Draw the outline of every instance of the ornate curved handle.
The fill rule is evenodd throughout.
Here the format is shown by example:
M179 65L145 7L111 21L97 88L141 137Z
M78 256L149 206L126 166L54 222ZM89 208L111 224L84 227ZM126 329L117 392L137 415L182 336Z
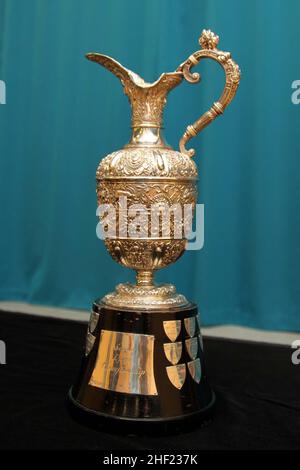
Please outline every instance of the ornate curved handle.
M235 96L240 80L240 70L238 65L232 60L230 52L224 52L217 49L219 37L209 30L203 30L202 34L199 40L202 49L194 53L184 62L180 65L176 71L181 71L185 79L191 83L196 83L200 81L200 73L191 73L190 69L199 63L202 58L211 58L220 64L224 68L226 79L225 86L222 94L218 101L215 102L210 109L191 125L188 126L179 143L180 151L192 157L195 153L195 149L186 149L185 145L191 138L196 136L200 131L208 125L218 116L223 113L225 109Z

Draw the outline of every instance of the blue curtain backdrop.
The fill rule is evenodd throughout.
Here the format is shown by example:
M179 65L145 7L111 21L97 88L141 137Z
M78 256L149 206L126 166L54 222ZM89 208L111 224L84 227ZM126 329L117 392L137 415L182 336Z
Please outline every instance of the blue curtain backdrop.
M0 105L0 151L1 233L0 298L65 307L88 308L95 297L102 296L113 288L117 282L133 279L133 273L115 264L96 235L95 169L101 157L125 144L131 134L129 105L118 80L108 72L83 58L87 51L98 51L110 55L149 81L156 79L162 71L172 71L198 47L198 38L202 28L210 28L220 35L220 48L231 51L242 69L243 78L236 98L224 115L194 140L199 168L199 202L205 203L205 248L198 252L188 252L174 265L160 272L157 279L176 283L179 290L199 303L204 324L232 323L274 329L300 330L300 157L299 153L300 107L291 102L291 83L300 77L299 32L300 5L298 1L258 0L85 0L0 0L0 79L6 82L6 105ZM175 147L186 125L199 116L217 97L223 86L223 74L217 65L208 63L198 68L203 78L201 84L193 85L185 83L170 94L165 115L165 131L168 142Z

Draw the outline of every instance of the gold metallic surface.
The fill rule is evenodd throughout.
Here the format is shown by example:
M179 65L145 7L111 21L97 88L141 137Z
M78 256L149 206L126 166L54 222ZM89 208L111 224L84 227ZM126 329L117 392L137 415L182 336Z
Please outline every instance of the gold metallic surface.
M147 127L151 128L156 127L161 127L162 123L162 114L164 106L166 103L166 96L169 91L181 83L183 76L182 72L164 73L154 83L147 83L138 75L122 66L120 63L109 57L98 53L90 53L86 55L88 59L98 63L110 71L120 79L125 93L128 97L132 108L132 127Z
M150 310L160 308L180 307L184 307L188 305L188 301L183 295L176 293L176 290L174 286L169 284L163 284L158 286L137 284L137 286L127 283L117 285L115 291L104 296L102 303L108 306L116 307L137 308L146 308ZM138 273L144 273L142 271Z
M188 362L188 369L190 374L195 381L195 382L199 383L201 379L201 365L200 360L198 357L197 359L190 362Z
M185 318L184 321L185 328L189 336L192 337L194 336L196 329L196 317L188 317L190 318Z
M185 381L186 377L186 364L179 364L177 365L167 366L166 369L168 377L173 386L174 386L178 389L181 389Z
M164 351L168 361L174 365L178 363L181 357L182 351L182 343L180 342L176 342L174 343L165 343L164 346Z
M185 345L191 359L196 359L198 352L198 342L197 337L193 337L195 338L190 338L185 340Z
M239 68L231 58L229 53L217 50L218 38L213 32L204 30L199 41L202 49L194 53L173 72L162 74L154 83L147 83L140 76L124 67L118 62L106 55L95 53L86 54L88 59L101 65L118 77L130 102L132 110L132 135L128 144L102 159L97 170L97 192L98 204L108 204L113 206L116 212L117 232L116 236L106 235L105 246L115 261L137 271L137 288L123 284L114 292L104 297L104 304L112 306L138 308L144 306L150 309L154 306L167 309L189 305L184 296L177 294L175 289L166 291L165 286L154 286L152 272L167 266L176 261L185 251L187 242L185 232L180 238L176 232L178 224L174 223L174 217L170 219L170 229L166 236L164 231L166 224L152 230L155 224L148 223L154 205L180 206L182 214L187 203L194 209L197 201L197 168L191 157L194 153L193 149L187 150L184 145L221 113L234 97L240 78ZM202 58L211 58L220 64L225 71L226 81L223 94L204 115L192 125L188 126L180 142L180 151L173 150L165 141L162 133L163 113L168 93L185 79L192 83L199 82L200 75L189 70L199 63ZM141 220L139 235L129 237L128 228L133 218L129 213L124 219L120 219L120 197L126 197L128 208L134 204L142 204L146 211ZM100 217L100 222L105 226L104 216ZM194 216L191 210L190 220Z
M99 181L103 179L108 180L115 179L118 181L127 181L129 177L138 178L138 183L152 181L155 183L161 182L155 178L167 178L167 182L174 178L186 181L192 180L196 180L198 176L197 169L195 162L186 155L165 146L160 148L152 147L149 142L149 146L137 147L132 148L127 146L106 156L100 163L97 169L96 176ZM149 189L148 201L152 202L152 193L156 191ZM166 191L165 196L170 197ZM101 185L97 190L102 190Z
M186 240L158 239L135 239L131 238L123 239L111 239L105 239L105 246L109 251L113 259L124 266L129 267L138 271L147 271L162 268L175 261L183 254L186 246Z
M157 395L157 391L154 377L153 366L154 336L141 334L118 332L106 330L102 330L96 363L89 382L89 385L107 390L125 393L148 395Z
M198 83L201 76L197 73L191 73L190 69L200 62L204 58L208 58L212 59L221 65L225 73L225 86L222 94L218 101L215 102L210 109L206 112L196 121L192 125L188 126L183 136L180 141L179 146L182 153L192 157L195 153L194 149L187 150L185 146L188 141L195 136L218 116L222 114L234 97L238 88L241 74L239 67L231 58L231 54L217 49L219 41L219 37L209 30L203 30L202 34L199 40L200 45L202 49L197 51L178 67L177 72L182 72L186 80L191 83Z
M181 320L171 320L169 321L163 321L163 325L165 333L169 339L173 342L177 339L181 330Z

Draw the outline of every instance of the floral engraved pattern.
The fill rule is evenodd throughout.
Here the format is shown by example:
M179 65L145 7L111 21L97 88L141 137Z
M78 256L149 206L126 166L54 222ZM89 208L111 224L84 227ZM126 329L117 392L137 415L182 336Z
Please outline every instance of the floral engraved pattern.
M113 259L124 266L134 269L139 270L143 269L148 270L158 269L166 266L176 261L184 252L186 244L186 240L164 240L160 241L156 240L135 240L129 239L123 240L117 239L106 239L105 244Z
M151 287L146 287L125 283L116 285L115 292L107 294L102 301L108 305L123 306L131 306L133 305L142 307L145 306L153 308L159 305L164 307L175 306L182 306L188 303L186 299L182 294L178 294L175 287L170 284L163 284L158 286L154 285Z
M112 180L107 180L99 181L97 189L98 204L110 204L115 207L116 215L116 227L119 233L127 233L128 224L136 217L135 213L131 216L119 217L120 206L119 203L121 197L127 197L127 207L136 204L143 205L148 213L139 217L142 224L141 232L146 233L150 237L166 237L174 238L174 232L183 234L183 216L185 224L192 223L191 219L195 208L197 196L197 190L195 181L168 181ZM190 205L191 211L186 211L186 205ZM156 223L152 224L153 216ZM175 228L175 218L177 223Z
M171 205L178 203L182 205L187 204L191 204L195 206L197 195L196 182L156 181L135 181L129 180L125 181L119 180L104 180L98 183L97 188L98 204L104 204L108 203L113 204L118 208L119 198L126 195L128 204L142 204L150 209L151 204L160 203L165 203Z
M127 69L115 60L102 54L94 53L87 54L88 59L101 65L111 72L119 79L128 98L132 109L132 139L125 147L106 156L99 164L96 175L98 204L106 206L100 208L100 222L105 245L114 260L122 265L137 270L137 286L119 286L116 292L105 296L104 301L110 305L138 307L142 305L148 308L173 305L180 306L189 304L183 295L177 294L173 288L157 287L153 284L153 271L164 267L176 261L185 251L197 198L197 166L191 158L196 152L192 149L186 149L186 144L217 117L222 114L235 95L240 79L240 69L232 59L230 53L217 49L219 37L210 30L204 30L199 40L201 49L190 55L173 73L163 73L154 83L148 83L135 73ZM180 84L184 79L191 83L199 82L201 74L190 71L204 58L212 59L223 67L225 74L225 86L219 99L198 119L187 127L179 143L180 151L176 151L167 146L160 131L168 92ZM184 382L187 371L185 363L167 367L168 374L173 385L180 389ZM201 370L191 346L191 360L187 365L195 381L199 383Z
M206 58L212 59L221 65L225 73L225 85L222 94L216 102L214 102L210 109L192 124L187 127L180 141L179 146L181 152L193 158L195 153L195 149L186 149L186 143L193 138L217 117L223 114L226 107L230 104L236 93L240 80L241 75L239 66L233 61L229 52L225 52L218 49L219 37L210 30L203 30L201 37L199 39L201 50L195 52L189 56L187 60L180 65L176 70L182 72L185 79L191 83L197 83L200 79L200 74L195 72L191 72L191 69L203 59Z
M89 53L86 57L90 60L98 63L110 71L119 78L124 88L124 92L128 96L132 109L132 123L136 126L147 123L156 126L162 125L162 115L164 106L166 102L166 97L169 91L181 83L183 77L181 73L176 71L171 73L164 73L153 83L146 83L140 76L124 67L118 62L110 57L96 53Z
M215 49L217 46L219 42L219 36L210 30L205 30L205 28L202 32L201 36L199 39L199 44L201 45L202 49Z
M96 173L97 179L117 177L140 176L151 176L187 178L197 178L197 168L193 160L186 155L170 149L165 148L157 149L153 148L129 149L124 149L114 152L105 157L100 163Z

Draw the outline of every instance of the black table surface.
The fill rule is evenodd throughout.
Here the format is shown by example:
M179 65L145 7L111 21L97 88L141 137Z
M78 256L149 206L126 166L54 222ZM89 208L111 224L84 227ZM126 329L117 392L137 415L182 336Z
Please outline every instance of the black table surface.
M231 449L300 449L300 366L293 365L291 361L292 348L283 346L215 338L204 338L204 348L209 379L217 395L217 405L213 421L207 426L183 432L177 435L155 436L131 436L90 429L74 421L70 416L66 406L66 395L77 374L80 364L86 330L85 323L4 312L0 313L0 339L5 341L7 350L7 363L0 366L0 449L56 449L127 450L172 450Z

